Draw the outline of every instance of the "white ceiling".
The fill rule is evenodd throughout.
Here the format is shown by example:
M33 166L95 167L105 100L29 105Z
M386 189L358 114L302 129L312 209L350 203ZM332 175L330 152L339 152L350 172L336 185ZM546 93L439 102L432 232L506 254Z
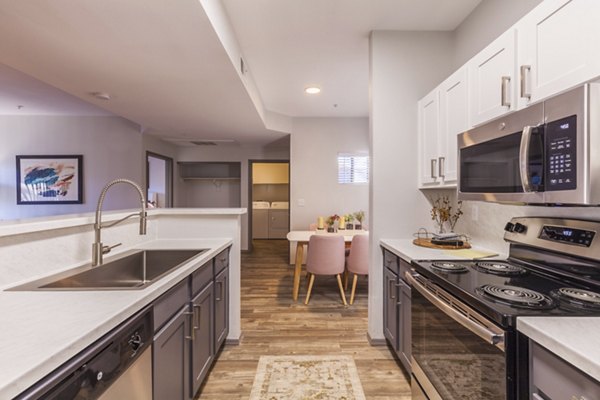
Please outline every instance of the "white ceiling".
M0 0L0 64L7 65L0 68L0 114L9 114L11 108L23 104L29 112L69 114L66 110L87 115L104 112L73 99L70 104L65 92L114 114L122 116L142 125L145 130L165 137L185 139L234 139L239 143L267 143L281 138L283 133L267 130L227 54L209 20L200 0L77 0ZM480 0L222 0L265 109L290 116L366 116L368 108L368 35L371 30L452 30L476 7ZM308 84L316 84L323 88L322 94L310 98L302 90ZM111 93L111 101L98 100L89 94L97 91Z
M482 0L255 0L223 0L226 9L245 57L262 97L266 109L290 116L315 116L319 117L340 116L368 116L368 38L371 30L410 30L427 31L454 30ZM303 89L312 83L321 86L321 94L311 96L304 93Z

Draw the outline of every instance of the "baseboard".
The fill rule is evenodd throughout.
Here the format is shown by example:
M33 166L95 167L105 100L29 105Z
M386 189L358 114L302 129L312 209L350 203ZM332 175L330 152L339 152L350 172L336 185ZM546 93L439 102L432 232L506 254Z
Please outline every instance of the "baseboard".
M234 346L240 345L243 335L243 333L240 333L240 336L237 338L226 338L225 343L227 345L236 345Z
M367 337L368 341L371 346L386 346L387 344L386 339L384 338L372 338L369 333L367 333Z

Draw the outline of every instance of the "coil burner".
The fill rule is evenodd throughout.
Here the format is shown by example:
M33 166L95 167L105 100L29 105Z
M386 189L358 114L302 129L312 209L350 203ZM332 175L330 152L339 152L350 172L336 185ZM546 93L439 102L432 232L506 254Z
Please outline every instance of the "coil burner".
M559 301L561 305L570 308L598 311L600 310L600 294L595 292L576 288L564 287L557 290L552 291L551 295Z
M431 267L440 271L442 271L452 273L460 273L467 272L468 268L464 265L451 262L445 262L447 261L443 262L433 262L431 263Z
M531 290L514 286L486 284L481 286L476 289L476 293L496 302L505 304L520 308L533 309L547 309L554 308L555 304L552 298L538 292Z
M511 264L503 262L496 261L490 262L484 262L480 261L475 263L475 269L482 272L498 275L505 276L510 276L519 275L523 274L527 272L524 268Z

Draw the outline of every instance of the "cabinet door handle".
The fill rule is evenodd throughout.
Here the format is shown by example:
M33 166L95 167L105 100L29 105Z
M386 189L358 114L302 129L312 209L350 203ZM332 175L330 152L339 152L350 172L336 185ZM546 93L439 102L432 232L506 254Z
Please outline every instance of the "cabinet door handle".
M396 299L395 295L393 294L394 292L394 282L393 280L389 280L388 283L388 289L389 295L387 296L391 299Z
M525 98L529 100L531 97L531 93L527 92L529 74L531 70L531 66L529 65L521 65L520 68L520 94L521 98Z
M215 300L217 301L221 301L223 297L223 293L224 283L223 281L216 281L217 285L219 285L218 295L216 296Z
M193 317L192 318L190 325L190 335L185 337L186 340L194 341L194 320L195 312L185 312L182 314L189 316Z
M431 177L432 179L436 179L437 178L436 174L437 164L437 159L431 159L430 162L431 173Z
M193 315L194 313L193 331L194 331L200 328L200 311L202 307L201 305L194 304L193 309L194 307L194 310Z
M445 157L439 157L438 160L439 160L438 164L439 164L438 174L440 178L445 178L445 171L444 173L445 167Z
M502 76L501 81L501 106L505 106L510 108L511 104L508 98L508 85L510 84L510 80L511 80L510 76Z

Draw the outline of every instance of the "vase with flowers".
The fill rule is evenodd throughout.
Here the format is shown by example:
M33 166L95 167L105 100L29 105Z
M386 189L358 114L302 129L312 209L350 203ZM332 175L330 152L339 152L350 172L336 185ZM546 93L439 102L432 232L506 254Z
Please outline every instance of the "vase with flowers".
M362 223L364 219L365 215L365 212L361 210L354 213L354 218L356 219L357 223L354 227L356 230L361 230L362 228Z
M344 215L344 217L346 224L346 229L351 230L354 228L353 222L354 220L354 215L351 213Z
M335 232L334 224L339 218L340 217L336 214L329 216L326 221L327 228L327 232Z
M435 221L438 233L439 234L445 233L445 223L447 222L450 227L450 231L453 232L456 224L458 220L463 213L461 209L462 207L462 201L458 201L456 211L454 211L448 196L442 196L430 202L432 203L432 208L430 213L433 221Z

